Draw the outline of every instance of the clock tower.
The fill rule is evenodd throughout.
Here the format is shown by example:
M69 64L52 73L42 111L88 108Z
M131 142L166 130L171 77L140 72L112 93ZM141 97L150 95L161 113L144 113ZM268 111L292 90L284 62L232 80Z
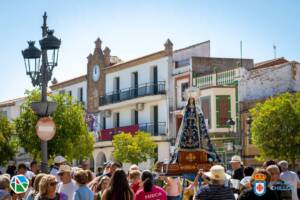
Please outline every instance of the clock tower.
M105 76L104 71L103 69L109 65L109 61L107 64L106 60L111 58L110 57L110 51L107 46L104 51L103 53L101 46L102 41L101 41L99 37L95 42L95 47L94 52L93 54L89 54L87 58L88 61L87 66L87 108L88 112L90 112L94 113L98 112L99 102L99 98L105 94Z

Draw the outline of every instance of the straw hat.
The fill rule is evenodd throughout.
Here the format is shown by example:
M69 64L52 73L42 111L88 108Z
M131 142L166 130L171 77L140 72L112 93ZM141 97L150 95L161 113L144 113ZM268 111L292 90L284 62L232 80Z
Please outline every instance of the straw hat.
M240 156L236 155L235 155L233 156L232 157L230 163L236 163L237 162L243 164L243 163Z
M61 174L65 172L67 172L71 173L72 172L72 168L68 165L60 165L59 170L57 174Z
M209 172L205 172L204 174L211 179L216 180L221 180L230 179L231 177L230 175L226 174L223 166L219 165L215 165L211 167Z

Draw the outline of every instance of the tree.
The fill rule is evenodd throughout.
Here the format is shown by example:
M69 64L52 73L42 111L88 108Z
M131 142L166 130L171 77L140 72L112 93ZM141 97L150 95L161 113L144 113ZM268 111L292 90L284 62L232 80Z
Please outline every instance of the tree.
M16 140L14 137L14 129L13 125L7 118L7 117L0 115L0 166L6 164L8 160L13 159L13 158L15 155L17 148Z
M52 157L56 155L65 155L69 160L76 159L83 159L88 158L92 155L94 140L93 135L89 133L84 120L84 110L81 104L73 101L71 97L67 95L58 94L54 95L49 95L51 100L57 103L57 109L51 116L56 125L56 133L53 139L48 142L48 156ZM31 101L40 101L40 92L36 90L29 92L27 91L28 96L21 107L22 111L20 116L15 121L16 131L18 135L21 146L35 158L40 158L40 141L36 134L36 130L35 127L39 117L33 112L30 106Z
M251 130L253 143L257 146L260 151L260 159L272 158L279 159L283 159L290 160L294 168L296 159L300 157L300 93L295 94L285 93L274 98L270 98L263 103L259 103L252 109L250 111L253 117L253 121L251 126Z
M147 161L148 158L155 158L155 150L157 146L153 139L152 139L150 134L143 132L139 131L133 136L129 133L121 133L114 136L112 142L114 148L113 155L115 159L121 162L137 164L143 162Z

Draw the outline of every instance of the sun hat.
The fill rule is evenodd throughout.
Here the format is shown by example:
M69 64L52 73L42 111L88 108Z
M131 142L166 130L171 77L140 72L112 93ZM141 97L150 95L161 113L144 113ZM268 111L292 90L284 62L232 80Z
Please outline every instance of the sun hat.
M232 157L230 163L236 163L237 162L243 164L243 163L240 156L236 155L235 155L233 156Z
M58 164L66 162L66 159L62 156L56 156L54 159L54 163L57 163Z
M209 172L205 172L204 175L205 175L211 179L216 180L221 180L230 179L231 177L231 176L225 173L225 170L223 166L219 165L215 165L211 167Z
M72 168L68 165L60 165L59 170L57 174L61 174L65 172L67 172L71 173L72 172Z
M278 165L282 168L280 169L287 170L288 168L288 162L285 160L281 160L283 161L278 162Z

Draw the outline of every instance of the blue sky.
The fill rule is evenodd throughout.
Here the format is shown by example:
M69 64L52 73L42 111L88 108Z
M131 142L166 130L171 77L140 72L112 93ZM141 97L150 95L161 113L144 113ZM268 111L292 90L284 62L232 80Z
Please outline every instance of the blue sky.
M294 0L205 0L170 0L144 1L88 0L84 1L64 0L24 0L0 1L0 44L2 49L0 55L0 101L11 99L23 96L25 89L32 89L30 78L26 76L21 50L27 48L27 40L41 40L42 13L47 10L48 18L48 25L50 29L55 29L55 35L62 39L62 43L59 56L59 65L53 72L58 81L66 80L86 73L87 55L93 51L95 38L100 37L103 42L103 46L108 46L111 50L111 54L119 56L122 60L127 60L157 51L162 49L167 38L171 39L176 49L207 40L211 40L211 56L218 57L240 57L239 41L243 40L243 57L252 58L257 62L273 58L273 44L277 45L277 57L285 56L287 59L300 61L300 28L299 24L300 14L300 1Z

